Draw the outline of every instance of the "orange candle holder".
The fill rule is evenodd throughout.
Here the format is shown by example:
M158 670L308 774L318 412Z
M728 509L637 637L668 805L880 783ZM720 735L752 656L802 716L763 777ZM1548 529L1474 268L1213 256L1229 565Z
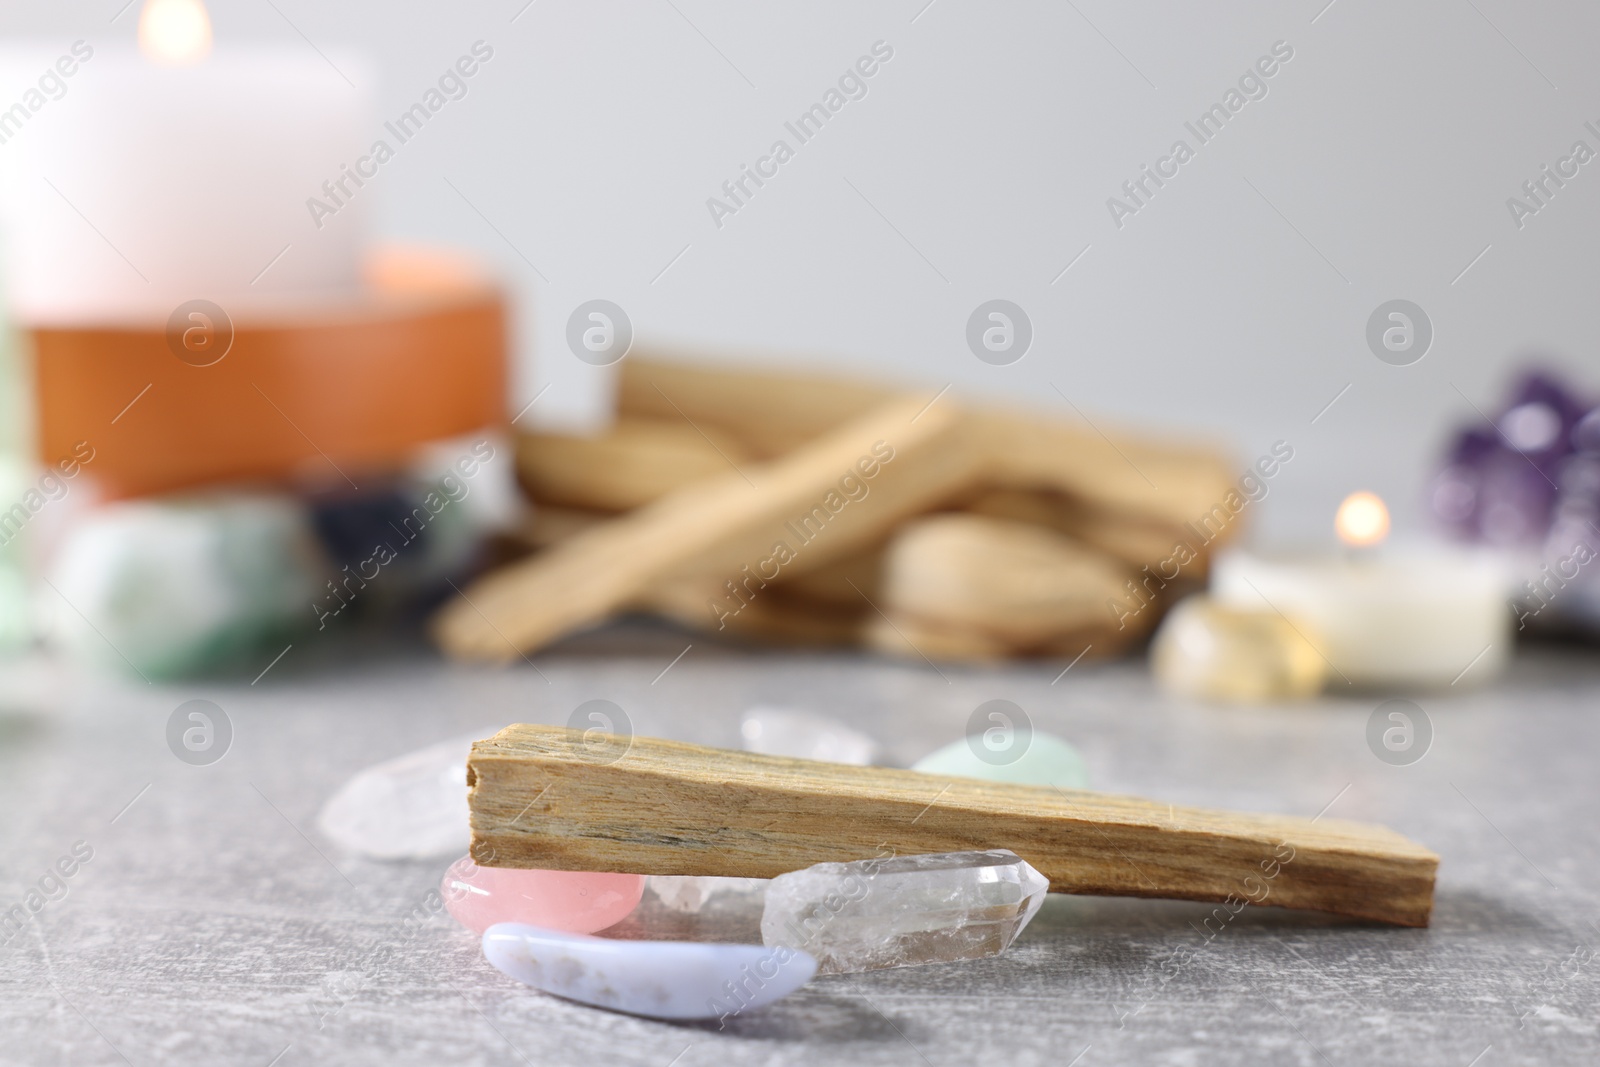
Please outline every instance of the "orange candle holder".
M84 470L106 498L137 496L229 481L344 480L361 471L401 467L418 446L506 422L507 316L504 293L470 261L448 252L389 248L370 257L364 292L352 299L300 305L260 304L233 313L198 299L175 310L168 323L31 325L37 445L41 462L54 463L87 442L95 458Z

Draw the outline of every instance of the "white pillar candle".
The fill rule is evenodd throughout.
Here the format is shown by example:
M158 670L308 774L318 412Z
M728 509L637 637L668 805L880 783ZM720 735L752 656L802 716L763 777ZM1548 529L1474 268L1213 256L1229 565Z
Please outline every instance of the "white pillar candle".
M1335 693L1345 681L1364 688L1460 688L1488 680L1502 671L1512 651L1511 568L1499 556L1435 543L1415 546L1362 547L1340 555L1266 556L1235 551L1219 558L1213 567L1212 596L1229 606L1280 611L1298 627L1334 668L1331 685ZM1388 530L1387 513L1374 510L1368 493L1341 508L1340 531L1352 543L1373 546Z
M183 301L210 298L228 310L295 299L347 297L359 284L363 197L354 186L348 207L317 225L306 205L372 138L365 74L349 57L332 56L335 66L306 45L210 50L206 26L205 53L184 66L132 46L85 40L0 51L0 197L10 302L25 323L162 320Z

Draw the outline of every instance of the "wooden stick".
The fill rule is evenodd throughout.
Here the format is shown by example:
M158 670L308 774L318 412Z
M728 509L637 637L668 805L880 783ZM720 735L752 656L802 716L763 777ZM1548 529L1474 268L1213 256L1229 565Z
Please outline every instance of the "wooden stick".
M775 583L774 587L795 598L853 613L869 609L869 600L877 600L880 595L884 557L882 546L874 546L871 550L837 560L827 565Z
M640 606L712 637L805 646L848 646L861 644L866 602L861 602L858 610L850 611L796 595L777 583L735 612L721 614L708 610L708 603L724 598L726 591L702 585L669 581L657 586Z
M702 478L726 475L737 465L749 464L752 456L739 440L713 427L696 428L680 419L620 418L606 433L594 436L524 433L517 437L516 457L518 477L536 502L607 511L620 511L642 506Z
M966 424L954 407L927 409L917 400L896 399L775 461L697 483L621 518L575 536L534 557L486 576L445 607L435 619L434 635L452 655L504 662L576 629L598 623L623 606L638 602L661 578L700 575L719 588L729 583L754 593L763 581L803 574L881 544L895 525L969 490L977 463L966 437Z
M824 861L849 861L881 856L1009 847L1040 870L1057 892L1173 898L1305 908L1408 926L1428 925L1438 856L1385 827L1337 820L1208 811L1103 794L948 778L905 770L837 765L712 749L664 740L596 735L556 726L512 725L473 746L467 766L474 861L489 866L665 874L769 877Z
M532 513L508 533L510 537L528 551L547 549L614 518L611 513L541 504L532 509Z
M619 369L618 414L713 425L741 438L749 448L761 455L779 456L864 413L898 394L883 385L837 376L711 364L685 357L633 351Z
M1008 645L1026 647L1047 643L1054 634L1118 623L1118 617L1106 604L1126 597L1125 583L1133 576L1123 564L1045 528L1022 522L969 514L948 513L919 518L902 526L888 548L882 586L884 611L914 616L932 624L985 631Z
M973 443L987 461L986 481L997 487L1062 491L1097 507L1177 528L1210 516L1223 502L1236 476L1211 444L1161 440L1081 423L1076 416L1056 417L1036 409L1017 409L987 404L971 405L970 398L951 393L931 407L970 404L974 421ZM804 443L898 394L884 387L840 377L684 363L634 351L621 367L618 404L622 414L661 419L681 418L703 427L715 426L739 438L757 454L777 454ZM1223 537L1231 536L1238 524L1225 520ZM921 394L923 404L934 398L932 389Z
M1223 508L1222 537L1232 536L1238 529L1223 501L1232 487L1230 474L1220 454L1207 447L1153 441L1114 430L1110 436L1035 413L989 407L975 411L975 439L983 442L988 463L987 482L997 487L1028 490L1054 490L1086 501L1101 509L1175 527L1210 516L1213 508Z
M1198 539L1185 528L1155 523L1050 492L1003 489L983 489L961 506L972 513L1042 525L1131 565L1135 571L1148 565L1153 569L1173 557L1177 543L1192 543ZM1182 567L1184 577L1203 580L1207 572L1209 547L1196 545L1197 558Z
M915 661L941 661L991 664L1026 656L1076 662L1080 657L1089 662L1119 655L1144 636L1148 627L1131 625L1121 631L1111 625L1094 625L1052 633L1046 640L1018 642L983 628L933 621L887 609L883 616L867 616L860 628L860 640L864 646L878 652Z

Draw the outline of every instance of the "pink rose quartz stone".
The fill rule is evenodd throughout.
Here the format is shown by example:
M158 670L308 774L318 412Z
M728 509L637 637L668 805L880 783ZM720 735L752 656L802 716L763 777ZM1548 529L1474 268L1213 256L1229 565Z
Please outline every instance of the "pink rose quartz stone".
M589 934L607 928L627 917L640 902L644 886L643 875L481 867L465 856L449 867L441 882L441 893L449 913L466 928L480 934L496 923L521 923L559 931Z

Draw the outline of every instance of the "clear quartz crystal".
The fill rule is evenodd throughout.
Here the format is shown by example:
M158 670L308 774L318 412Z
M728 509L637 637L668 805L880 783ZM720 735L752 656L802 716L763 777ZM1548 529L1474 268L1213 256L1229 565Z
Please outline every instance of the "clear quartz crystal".
M1044 876L1008 849L869 859L848 863L824 863L774 878L768 887L761 926L764 944L802 949L819 960L819 973L838 973L997 956L1005 950L1038 911L1049 885Z
M317 817L320 830L342 846L376 859L422 859L466 852L471 840L465 766L473 740L494 734L490 728L414 751L365 769L353 776L328 800Z
M747 751L763 754L865 766L873 763L879 756L879 746L873 738L835 719L803 711L758 705L748 710L741 720L742 747Z

